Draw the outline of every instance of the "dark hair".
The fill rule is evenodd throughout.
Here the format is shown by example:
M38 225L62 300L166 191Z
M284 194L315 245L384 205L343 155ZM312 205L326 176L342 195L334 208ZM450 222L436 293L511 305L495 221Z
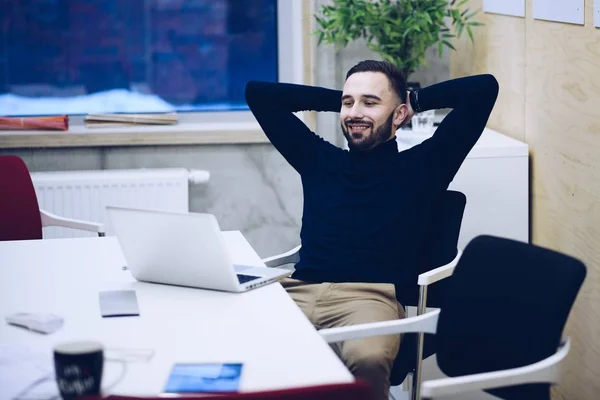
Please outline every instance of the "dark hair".
M355 65L347 72L346 81L352 74L360 72L379 72L384 74L388 79L390 85L390 89L394 90L403 103L406 103L407 88L406 79L403 71L388 61L364 60Z

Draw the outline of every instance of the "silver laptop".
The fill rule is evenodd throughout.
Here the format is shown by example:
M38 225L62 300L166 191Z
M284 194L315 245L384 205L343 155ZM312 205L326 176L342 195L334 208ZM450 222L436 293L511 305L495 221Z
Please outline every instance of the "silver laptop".
M234 265L218 223L214 215L197 213L176 213L107 206L106 210L110 224L123 250L129 269L136 280L141 281L210 289L232 292L242 292L265 285L290 275L290 270L279 268L269 268L261 266L244 266Z

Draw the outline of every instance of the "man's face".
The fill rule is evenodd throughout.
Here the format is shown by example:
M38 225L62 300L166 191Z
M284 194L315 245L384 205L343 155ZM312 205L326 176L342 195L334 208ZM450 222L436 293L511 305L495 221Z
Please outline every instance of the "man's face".
M342 102L340 114L341 127L350 149L355 150L368 150L390 139L395 133L396 127L400 125L405 117L406 107L400 107L401 101L391 88L387 76L379 72L359 72L351 75L346 81L343 88Z

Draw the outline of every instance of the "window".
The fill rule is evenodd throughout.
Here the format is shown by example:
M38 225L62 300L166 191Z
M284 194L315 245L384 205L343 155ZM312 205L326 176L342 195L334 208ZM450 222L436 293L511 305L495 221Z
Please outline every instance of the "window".
M199 117L220 117L248 114L244 96L245 82L251 79L274 81L297 81L303 66L300 53L290 46L302 46L302 34L297 7L287 0L30 0L0 1L0 109L3 115L81 114L109 112L155 112L176 111L190 113ZM292 33L299 28L301 33Z

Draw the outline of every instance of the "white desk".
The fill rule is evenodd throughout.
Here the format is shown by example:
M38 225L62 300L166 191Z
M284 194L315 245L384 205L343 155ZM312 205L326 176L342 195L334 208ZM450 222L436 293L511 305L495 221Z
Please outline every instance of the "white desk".
M122 267L125 263L119 244L114 237L98 238L54 239L0 243L0 343L24 344L44 351L50 359L52 345L67 340L99 340L108 348L151 348L156 352L149 362L128 364L125 377L110 392L119 394L156 395L161 392L173 364L179 362L216 362L239 361L244 363L241 385L241 391L249 391L333 383L351 382L353 377L278 283L241 294L237 294L137 282ZM136 289L141 317L100 318L98 291L107 289ZM8 325L4 322L4 315L22 311L55 313L65 318L65 327L51 335L43 335ZM227 235L227 242L234 251L236 263L252 263L260 260L242 235L234 232ZM121 370L119 364L106 363L108 375Z
M459 238L459 247L463 248L473 238L482 234L488 234L529 242L529 170L528 145L492 130L486 128L460 168L449 188L463 192L468 197ZM398 148L402 151L420 143L428 138L433 134L416 133L410 130L399 130L397 134Z

